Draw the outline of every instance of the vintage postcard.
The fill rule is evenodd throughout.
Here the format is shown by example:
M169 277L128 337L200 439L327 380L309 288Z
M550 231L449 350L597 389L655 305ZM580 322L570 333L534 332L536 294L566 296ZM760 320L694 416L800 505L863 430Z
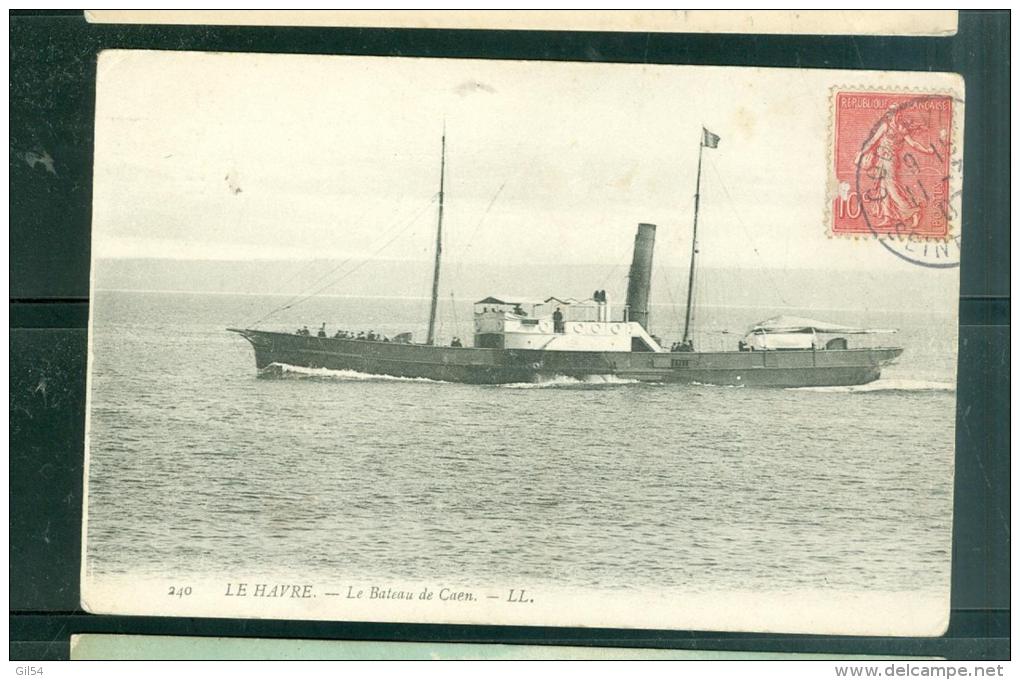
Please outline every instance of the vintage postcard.
M107 51L98 68L82 604L91 613L683 629L865 635L939 635L949 616L965 84L954 74L369 57Z

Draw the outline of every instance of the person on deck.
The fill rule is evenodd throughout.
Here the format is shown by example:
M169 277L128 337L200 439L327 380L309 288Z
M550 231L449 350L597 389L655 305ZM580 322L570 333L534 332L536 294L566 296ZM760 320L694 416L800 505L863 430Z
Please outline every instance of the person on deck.
M317 334L318 338L323 338L327 337L326 330L326 326L325 322L323 322Z
M458 348L463 346L461 341L458 337L454 337L451 342L451 347L456 347Z
M554 333L563 333L564 331L563 315L561 309L558 306L552 315L554 327Z

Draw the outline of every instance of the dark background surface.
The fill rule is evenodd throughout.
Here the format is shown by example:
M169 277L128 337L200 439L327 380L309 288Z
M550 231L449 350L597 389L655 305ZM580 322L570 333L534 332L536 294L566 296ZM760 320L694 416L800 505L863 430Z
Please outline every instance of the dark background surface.
M954 37L926 38L719 35L565 32L89 25L79 11L46 13L13 12L10 19L10 658L28 660L67 659L70 635L85 632L451 642L504 642L749 651L942 656L957 659L1009 659L1009 366L1009 12L961 12L959 33ZM94 616L79 610L79 583L90 248L93 135L96 59L99 50L112 48L550 60L960 72L966 80L965 157L963 207L958 404L951 624L942 638L882 638L592 629ZM49 155L53 170L32 158Z

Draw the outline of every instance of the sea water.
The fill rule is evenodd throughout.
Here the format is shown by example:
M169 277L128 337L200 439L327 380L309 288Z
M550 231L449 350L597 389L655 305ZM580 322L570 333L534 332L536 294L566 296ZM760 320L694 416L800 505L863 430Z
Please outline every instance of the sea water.
M872 385L842 388L778 389L635 383L605 377L495 386L476 386L373 376L347 371L284 369L273 378L257 377L251 345L224 328L254 320L286 298L198 294L97 291L94 297L89 435L87 571L92 576L288 571L323 580L342 572L398 582L456 576L464 582L541 580L582 588L666 587L693 590L761 589L947 591L949 578L955 409L956 324L952 316L921 312L709 308L697 311L699 349L734 348L738 330L780 312L857 325L900 328L899 334L869 340L905 346L903 357ZM428 300L321 298L282 312L259 327L291 331L302 325L382 332L422 331ZM439 338L470 337L470 305L444 309ZM682 310L656 306L652 324L666 338Z

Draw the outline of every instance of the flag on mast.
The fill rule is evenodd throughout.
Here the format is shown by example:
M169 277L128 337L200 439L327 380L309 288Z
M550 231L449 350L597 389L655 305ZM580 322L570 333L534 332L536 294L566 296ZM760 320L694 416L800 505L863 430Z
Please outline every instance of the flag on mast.
M703 139L702 146L709 148L717 148L720 140L720 137L703 127Z

